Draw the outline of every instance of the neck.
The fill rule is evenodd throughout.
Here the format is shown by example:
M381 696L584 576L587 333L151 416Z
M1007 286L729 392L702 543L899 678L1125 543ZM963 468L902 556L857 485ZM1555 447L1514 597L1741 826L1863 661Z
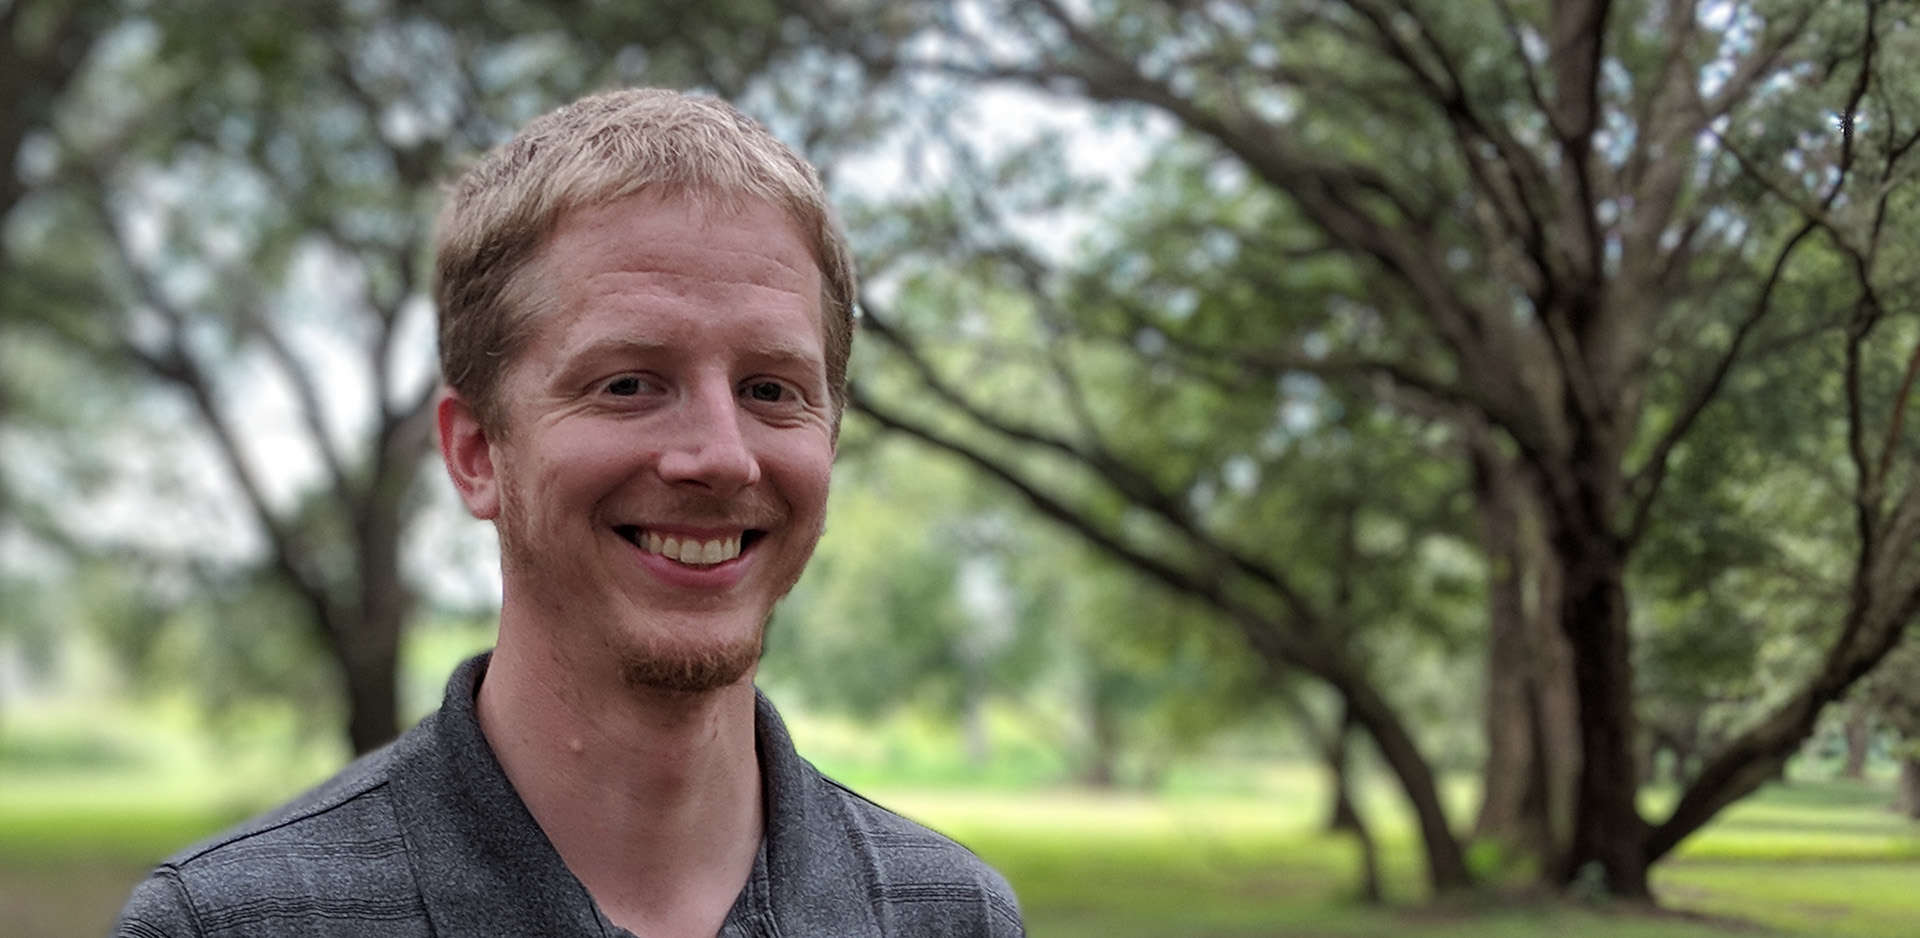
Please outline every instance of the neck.
M476 701L481 727L508 778L558 852L610 919L637 934L715 935L751 870L763 827L751 677L709 693L691 694L627 687L616 674L582 674L555 659L513 643L504 629Z

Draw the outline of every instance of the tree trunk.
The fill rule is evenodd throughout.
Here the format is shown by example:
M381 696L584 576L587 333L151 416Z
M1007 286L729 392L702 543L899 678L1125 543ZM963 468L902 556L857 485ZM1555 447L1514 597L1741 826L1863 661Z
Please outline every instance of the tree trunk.
M1112 789L1118 785L1118 764L1120 746L1118 720L1097 688L1089 697L1088 715L1091 747L1087 763L1082 767L1081 776L1083 784L1098 789Z
M336 653L343 672L348 705L348 735L355 754L363 754L386 744L396 736L401 725L398 703L398 672L400 637L412 600L399 570L399 537L403 524L398 507L375 498L361 510L357 534L360 565L358 615L341 623L335 631Z
M362 497L353 500L354 536L358 566L356 616L337 618L331 635L343 673L348 703L348 736L356 754L363 754L390 742L401 730L398 697L399 655L402 631L412 612L414 596L401 571L400 544L410 518L412 489L432 440L424 407L389 419L380 432L373 481Z
M1292 711L1298 724L1327 769L1331 793L1331 802L1325 828L1328 833L1345 833L1353 835L1361 852L1359 895L1364 902L1378 905L1383 899L1377 848L1370 829L1353 796L1351 745L1354 734L1359 727L1350 704L1342 701L1340 717L1332 729L1324 729L1313 711L1292 687L1283 680L1276 678L1272 690Z
M1485 725L1488 754L1482 772L1482 799L1473 834L1535 858L1546 869L1566 845L1574 788L1579 774L1578 725L1569 649L1551 616L1558 606L1557 589L1537 513L1530 508L1532 492L1521 469L1481 430L1471 437L1476 501L1491 567Z
M1327 764L1332 793L1325 829L1331 832L1351 831L1361 829L1362 820L1352 795L1352 782L1347 733L1343 730L1322 755Z
M1401 724L1388 702L1367 682L1349 680L1345 674L1329 670L1322 675L1340 693L1355 722L1367 730L1381 756L1394 775L1415 814L1425 854L1430 885L1436 894L1461 893L1475 885L1460 843L1449 824L1434 775L1405 726Z
M1561 883L1571 883L1599 868L1610 896L1631 901L1650 901L1648 842L1649 827L1637 808L1639 769L1624 577L1625 553L1619 541L1596 524L1559 530L1555 540L1565 583L1560 622L1573 653L1583 763L1576 794L1572 840L1556 871Z
M1340 720L1333 734L1323 742L1323 756L1328 766L1333 788L1333 802L1327 827L1329 831L1348 833L1354 837L1360 850L1360 897L1366 904L1377 905L1383 901L1383 891L1376 843L1370 829L1353 796L1351 764L1351 740L1356 726L1350 706L1343 706Z
M1863 780L1871 742L1871 713L1868 708L1856 702L1849 709L1844 725L1844 737L1846 753L1842 776L1852 780Z
M338 649L337 653L344 680L348 710L348 738L356 755L367 753L393 740L397 734L400 719L398 703L398 663L399 629L397 623L385 630L369 628L355 647Z
M1899 771L1896 794L1896 810L1909 819L1920 820L1920 756L1911 751L1916 741L1907 741L1908 752L1900 759Z
M1356 813L1352 816L1351 831L1361 851L1361 870L1360 899L1367 905L1381 905L1384 900L1377 846L1368 826L1360 815Z

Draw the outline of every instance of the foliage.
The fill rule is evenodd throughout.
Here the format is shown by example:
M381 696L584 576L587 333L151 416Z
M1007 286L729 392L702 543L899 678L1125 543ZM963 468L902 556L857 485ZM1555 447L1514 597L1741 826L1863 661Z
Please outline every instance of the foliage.
M1537 681L1573 687L1578 777L1534 799L1550 838L1542 870L1562 885L1596 870L1618 895L1645 897L1649 865L1781 767L1827 705L1887 653L1918 609L1913 441L1904 428L1916 337L1911 323L1913 127L1910 5L1608 3L1239 2L1184 4L1009 2L965 7L915 4L920 42L846 47L929 88L974 88L982 114L922 121L950 169L878 254L887 291L869 306L891 362L867 373L856 404L880 424L977 467L1117 561L1214 611L1272 669L1305 670L1341 696L1374 741L1420 819L1433 885L1446 891L1471 880L1386 650L1410 635L1456 650L1510 626L1498 614L1475 626L1472 581L1524 564L1529 590L1568 652ZM1010 86L1060 96L1153 146L1159 162L1112 187L1042 133L996 146L968 133ZM1651 820L1638 807L1643 722L1688 742L1688 791L1667 815ZM1535 519L1540 545L1476 543L1472 511ZM1528 481L1501 505L1462 471L1467 457ZM1091 217L1081 240L1063 246L1036 222L1050 211ZM833 39L839 5L803 4ZM1421 592L1435 572L1460 578L1454 592Z
M972 720L990 695L1018 695L1058 718L1091 777L1151 779L1163 757L1313 681L1307 716L1328 699L1363 729L1415 815L1431 885L1456 890L1474 879L1439 774L1499 742L1460 742L1474 714L1579 746L1580 778L1533 793L1546 872L1562 886L1597 868L1622 896L1646 895L1648 866L1778 771L1820 715L1897 644L1920 603L1920 509L1909 410L1916 367L1913 10L1911 3L1239 0L1195 4L990 2L375 3L287 10L215 0L160 4L19 0L7 6L5 150L21 171L0 194L5 221L0 537L32 543L30 575L84 588L84 614L148 662L223 669L215 696L285 687L318 701L296 662L317 646L334 656L355 746L376 745L396 727L395 658L428 576L401 557L429 502L417 482L431 388L421 246L439 178L522 120L594 84L645 79L706 86L739 99L821 160L842 194L868 279L867 319L832 540L776 626L766 673L820 703L872 715L901 702ZM1510 713L1481 701L1514 675L1489 649L1544 628L1566 649L1528 662L1526 680L1579 694L1578 726L1558 734L1541 692ZM1639 807L1640 765L1652 743L1674 750L1685 792L1657 813ZM54 602L8 562L8 611ZM1551 752L1514 771L1549 776ZM1492 517L1531 534L1500 542Z
M168 439L154 448L189 485L142 487L141 447L115 448L64 417L31 424L29 407L0 407L11 432L37 432L54 447L89 453L121 490L122 504L102 506L100 494L49 483L12 496L39 506L79 503L112 523L83 523L73 511L22 509L0 521L39 522L39 541L72 554L137 558L127 571L161 592L192 581L200 608L144 621L144 627L220 638L175 660L191 669L302 656L318 646L332 657L349 739L364 751L397 731L396 654L430 577L403 567L416 520L430 502L417 477L431 446L430 409L435 388L425 246L441 184L466 160L536 114L608 82L696 83L770 106L805 103L787 113L822 151L858 137L861 114L832 113L792 92L858 81L820 72L792 48L776 8L753 2L652 4L642 16L623 4L474 3L310 5L288 10L217 0L149 5L47 0L5 6L8 39L33 55L8 61L2 80L26 86L10 103L1 144L28 169L26 190L6 190L5 328L99 379L86 399L114 402L113 435L151 429ZM183 510L177 527L127 523L116 512L151 518L156 504ZM124 632L133 651L192 643ZM300 629L255 628L255 616L294 620ZM244 648L233 662L220 656L235 642ZM785 83L763 78L783 62ZM10 492L24 477L1 471Z
M947 468L904 459L897 448L866 448L862 441L843 442L860 453L838 465L829 529L801 588L777 613L764 672L768 680L793 684L808 702L856 714L879 717L891 708L917 705L955 717L983 695L1018 687L1028 682L1040 629L1033 626L1031 602L1008 596L1001 559L1013 554L1003 530L1009 522L989 508L969 504L967 480Z
M869 428L855 422L843 444L829 529L804 581L776 615L760 677L768 686L791 689L802 705L877 720L902 709L964 722L973 761L988 763L986 709L991 700L1014 701L1045 724L1051 745L1080 766L1079 775L1098 784L1151 783L1169 758L1192 751L1223 729L1263 713L1242 653L1212 644L1229 640L1172 597L1143 585L1075 542L1010 511L966 473L893 442L871 439Z

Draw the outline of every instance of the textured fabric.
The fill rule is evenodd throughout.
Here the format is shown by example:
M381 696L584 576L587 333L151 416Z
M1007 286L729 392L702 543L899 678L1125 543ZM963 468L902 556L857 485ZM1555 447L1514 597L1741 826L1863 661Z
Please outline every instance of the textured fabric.
M115 933L126 938L161 936L623 936L629 933L608 921L563 862L508 782L479 729L473 702L487 659L481 655L455 671L444 706L394 743L357 761L328 782L280 809L178 854L158 867L131 896ZM827 779L797 755L776 711L760 696L755 719L768 825L756 862L720 933L728 938L802 938L808 936L1009 936L1025 934L1011 890L998 874L961 846L873 804Z

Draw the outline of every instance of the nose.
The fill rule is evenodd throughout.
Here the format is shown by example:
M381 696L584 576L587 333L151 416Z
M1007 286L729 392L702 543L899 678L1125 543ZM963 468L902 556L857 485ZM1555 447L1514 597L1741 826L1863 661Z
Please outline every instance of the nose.
M744 415L729 383L709 380L692 389L681 401L670 427L665 426L657 470L667 483L705 488L718 495L731 495L760 481L760 466L744 434L742 422Z

